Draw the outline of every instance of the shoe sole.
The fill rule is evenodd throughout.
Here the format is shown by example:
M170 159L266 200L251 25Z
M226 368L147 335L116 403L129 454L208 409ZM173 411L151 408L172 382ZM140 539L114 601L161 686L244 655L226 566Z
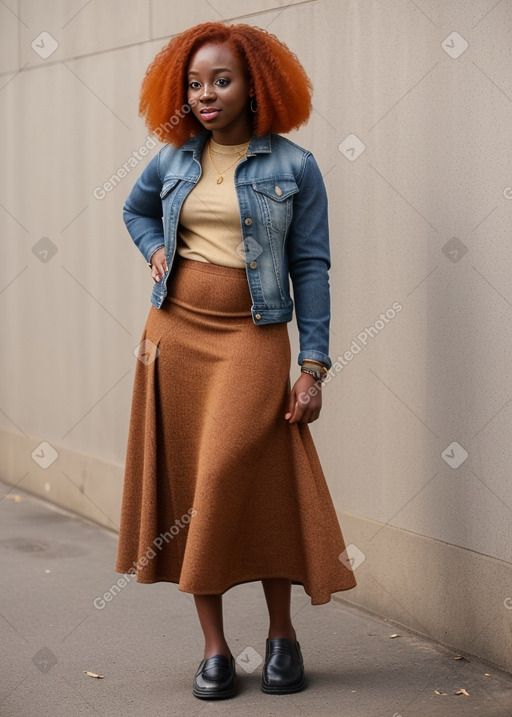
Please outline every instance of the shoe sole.
M193 695L199 699L210 700L219 700L226 699L234 697L237 693L237 688L235 687L230 690L222 692L212 692L208 690L204 690L204 691L197 689L194 686L193 691Z
M264 693L269 694L274 694L278 695L285 694L291 694L302 691L306 685L306 681L304 678L301 683L292 687L285 688L271 687L266 685L262 681L261 685L261 689Z

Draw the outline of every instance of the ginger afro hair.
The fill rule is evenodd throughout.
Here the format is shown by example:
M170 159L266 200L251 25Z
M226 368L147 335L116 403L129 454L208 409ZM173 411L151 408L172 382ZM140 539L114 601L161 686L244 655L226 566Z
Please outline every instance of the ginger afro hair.
M253 133L259 136L267 132L286 133L299 127L307 121L311 112L312 84L296 55L274 35L263 29L244 24L226 24L222 22L205 22L191 28L174 37L155 57L147 69L141 88L139 107L139 115L144 116L147 128L163 142L178 146L201 131L203 127L190 111L187 99L187 72L191 57L203 45L214 42L228 45L243 62L253 83L258 111L252 115Z

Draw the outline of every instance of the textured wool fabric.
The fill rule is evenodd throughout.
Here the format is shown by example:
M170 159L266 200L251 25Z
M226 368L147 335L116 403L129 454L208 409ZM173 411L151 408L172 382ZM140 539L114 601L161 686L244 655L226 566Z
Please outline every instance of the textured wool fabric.
M290 345L286 323L255 325L250 314L251 299L245 270L176 257L168 283L169 291L161 309L151 306L141 339L140 359L136 361L127 451L116 572L135 574L137 583L176 582L182 591L195 594L221 594L236 584L267 578L285 578L303 586L313 605L329 602L332 593L355 587L354 573L339 560L345 544L308 425L287 423L285 416L290 388Z

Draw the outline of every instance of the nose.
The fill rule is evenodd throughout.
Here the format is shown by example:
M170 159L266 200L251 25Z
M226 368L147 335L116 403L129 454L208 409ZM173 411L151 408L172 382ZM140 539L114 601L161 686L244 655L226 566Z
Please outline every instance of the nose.
M207 101L213 99L215 95L213 85L208 84L210 83L205 83L202 91L200 94L200 99L203 101Z

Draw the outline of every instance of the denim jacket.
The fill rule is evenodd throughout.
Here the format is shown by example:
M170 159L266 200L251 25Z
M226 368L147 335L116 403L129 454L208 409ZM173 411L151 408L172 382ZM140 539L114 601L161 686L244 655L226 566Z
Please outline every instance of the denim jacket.
M251 138L245 159L236 166L234 179L240 210L240 220L248 283L252 301L251 312L254 323L258 325L292 320L294 302L299 336L299 365L305 358L320 361L330 368L329 345L330 299L329 278L330 260L327 197L322 176L313 154L280 135L269 133ZM201 154L210 133L205 129L178 148L166 144L141 173L123 207L123 219L134 242L149 264L155 250L165 247L168 270L152 288L151 303L157 308L161 307L167 292L166 281L171 270L176 251L178 223L182 204L201 176ZM293 300L290 295L289 278L292 282Z

